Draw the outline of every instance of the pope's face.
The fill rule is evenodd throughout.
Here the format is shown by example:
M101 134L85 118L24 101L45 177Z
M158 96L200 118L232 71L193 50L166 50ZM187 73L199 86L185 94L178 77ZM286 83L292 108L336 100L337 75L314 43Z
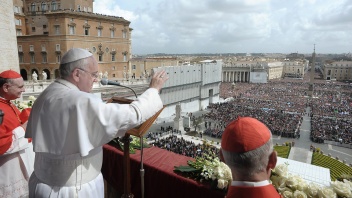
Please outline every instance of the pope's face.
M21 97L22 92L26 91L25 90L24 83L24 81L22 77L20 78L12 79L5 85L6 87L6 99L13 100Z
M98 82L98 64L95 58L91 57L90 59L89 57L89 62L87 66L79 69L82 74L81 76L80 74L80 79L78 84L78 88L82 91L89 93L90 93L93 87L94 82Z

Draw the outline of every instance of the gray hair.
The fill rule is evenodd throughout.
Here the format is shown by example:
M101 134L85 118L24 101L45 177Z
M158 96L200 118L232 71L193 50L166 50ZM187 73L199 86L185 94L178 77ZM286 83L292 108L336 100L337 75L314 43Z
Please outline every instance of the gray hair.
M77 61L70 62L62 64L61 63L59 69L60 75L60 77L63 79L67 79L73 71L74 69L79 68L85 68L88 64L92 56L85 58L77 60Z
M231 169L231 170L236 173L233 175L247 175L250 177L258 173L265 171L269 161L269 157L273 151L273 145L272 138L270 138L270 140L266 143L260 147L254 150L242 153L235 153L227 151L222 149L222 153L225 160L225 162Z

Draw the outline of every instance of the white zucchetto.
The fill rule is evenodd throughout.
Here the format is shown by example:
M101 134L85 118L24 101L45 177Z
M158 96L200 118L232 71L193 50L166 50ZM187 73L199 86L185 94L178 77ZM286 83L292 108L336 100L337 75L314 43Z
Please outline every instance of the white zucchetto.
M93 54L88 51L84 49L78 48L73 48L66 52L63 56L61 60L60 64L64 64L72 62L89 57L93 55Z

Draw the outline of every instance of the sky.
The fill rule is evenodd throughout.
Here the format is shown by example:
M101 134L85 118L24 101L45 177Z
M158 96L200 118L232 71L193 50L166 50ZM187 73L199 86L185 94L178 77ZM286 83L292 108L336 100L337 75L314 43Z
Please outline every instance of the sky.
M132 35L132 54L152 54L156 53L179 54L202 53L298 53L306 54L312 53L315 45L316 53L329 53L333 54L346 53L352 53L352 0L347 0L94 0L93 8L95 13L99 13L122 17L131 22L130 28L133 28Z

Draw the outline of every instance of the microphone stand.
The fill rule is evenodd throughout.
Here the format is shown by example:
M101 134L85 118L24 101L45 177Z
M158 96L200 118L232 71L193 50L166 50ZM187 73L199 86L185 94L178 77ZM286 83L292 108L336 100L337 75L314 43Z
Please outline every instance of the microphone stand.
M141 158L141 163L140 167L141 166L140 170L141 184L141 192L142 198L144 198L144 177L145 173L143 165L143 147L144 149L143 144L143 136L140 136L140 142ZM132 88L131 88L120 84L116 86L120 86L131 90L134 94L136 98L138 98L137 94L135 92Z
M129 87L119 84L120 85L116 85L118 86L130 89L134 94L136 98L138 98L137 95L133 89Z

